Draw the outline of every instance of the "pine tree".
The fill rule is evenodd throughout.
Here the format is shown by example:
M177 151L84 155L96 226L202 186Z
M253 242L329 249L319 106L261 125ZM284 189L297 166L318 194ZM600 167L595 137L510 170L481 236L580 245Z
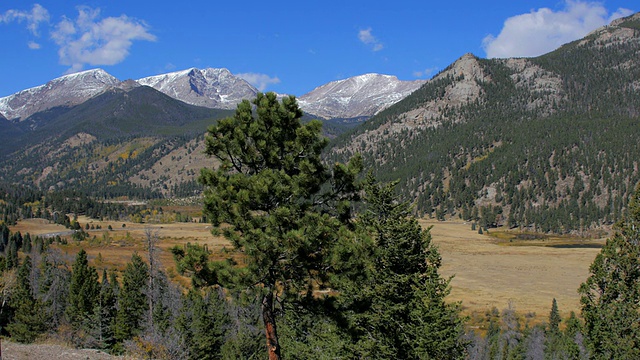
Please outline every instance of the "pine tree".
M250 287L259 293L266 336L269 359L279 359L281 355L276 323L278 304L286 298L292 299L326 281L326 266L342 220L348 220L350 208L347 197L355 193L354 180L361 167L361 159L350 162L349 166L337 164L332 173L322 164L320 154L329 141L321 136L321 121L312 121L303 125L300 120L303 114L294 97L284 97L280 103L274 93L259 93L253 103L256 107L254 113L251 103L246 100L239 104L233 117L222 120L208 129L205 152L221 161L218 170L202 169L199 180L205 187L205 212L215 225L225 222L231 225L224 233L238 251L242 252L244 265L228 267L211 280L232 287L245 288Z
M561 319L558 308L556 299L553 297L552 306L550 312L548 325L546 329L546 337L545 344L547 353L552 354L556 357L560 355L558 354L564 349L561 349L563 344L564 337L559 328L559 326Z
M18 266L19 264L18 256L17 251L18 253L18 249L17 245L13 239L14 238L10 238L8 241L7 247L5 253L6 251L6 269L12 269Z
M573 359L579 359L581 360L590 358L589 353L586 347L585 340L583 334L583 328L582 324L573 311L572 311L569 318L566 322L566 326L563 335L564 341L562 349L568 358Z
M595 259L590 268L590 275L586 282L582 284L579 290L581 294L582 314L585 321L585 327L593 357L597 359L630 359L640 358L640 271L640 186L638 186L629 203L627 219L619 225L615 234L607 240L605 245Z
M24 242L22 248L23 252L26 253L30 253L32 248L32 241L31 237L29 233L26 233L24 238Z
M95 340L97 348L102 349L109 349L115 343L114 331L115 323L115 319L117 312L117 300L115 288L117 283L113 284L114 278L110 281L108 278L106 270L103 270L102 279L100 286L100 291L98 295L94 306L90 332Z
M18 287L11 300L11 305L14 309L14 317L11 323L7 324L7 330L13 339L18 342L29 343L35 341L38 336L46 331L48 319L46 312L44 311L42 302L33 296L31 284L29 279L32 266L31 258L28 255L18 269Z
M348 274L352 285L344 289L340 297L349 321L349 332L353 343L352 350L357 357L363 358L374 357L380 359L416 359L423 358L446 359L463 358L464 344L461 340L463 325L457 304L446 304L444 299L449 293L449 280L441 277L438 272L442 260L436 247L432 245L429 230L423 230L415 218L411 217L409 206L397 200L394 189L395 183L379 186L370 176L367 182L365 203L368 209L360 218L359 224L365 227L364 231L372 237L372 242L359 242L356 252L366 262L355 267L365 270L361 278Z
M147 265L137 253L132 254L131 261L127 264L122 276L122 286L119 293L118 306L118 310L116 315L115 334L116 339L120 342L131 339L142 331L144 318L147 314L148 306L146 291L148 286L149 270Z
M206 291L204 295L200 293L200 290L193 290L189 292L189 305L191 309L190 335L187 342L191 359L217 359L221 358L221 349L225 342L226 330L230 320L225 310L224 300L217 290L212 289Z
M72 272L69 290L68 301L68 305L66 311L67 318L72 327L77 331L86 327L88 322L92 315L96 301L100 291L96 269L88 264L87 254L85 250L81 249L76 256L75 261L72 266Z
M549 318L548 332L553 333L558 333L559 331L559 325L561 321L561 319L558 308L557 302L555 298L553 298L552 305Z

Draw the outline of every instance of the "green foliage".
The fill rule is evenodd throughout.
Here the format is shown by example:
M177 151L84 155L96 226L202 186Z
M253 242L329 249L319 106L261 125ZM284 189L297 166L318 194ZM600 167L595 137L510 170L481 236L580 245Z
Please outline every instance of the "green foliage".
M591 265L589 278L580 287L581 300L586 332L595 359L627 359L640 357L640 327L638 322L640 309L640 186L638 186L629 204L629 215L625 221L619 225L616 232L606 243Z
M100 285L98 282L98 275L96 269L88 264L87 254L85 250L81 249L76 256L75 261L72 266L72 274L70 283L66 313L69 322L73 328L77 331L86 326L93 313L96 300L100 292Z
M47 330L47 324L49 320L42 301L34 296L30 279L30 275L32 270L32 260L28 255L18 269L17 289L11 299L11 306L14 310L14 316L11 322L7 325L7 329L13 340L23 343L32 343L42 334Z
M449 280L441 277L438 272L441 262L441 258L436 247L432 245L429 230L423 230L414 217L410 216L410 209L407 203L398 202L394 191L395 183L380 186L369 176L366 188L366 211L362 214L358 223L362 228L345 254L341 255L342 259L356 256L360 264L343 264L351 268L359 269L364 273L355 277L352 270L346 270L338 300L342 305L344 314L348 322L348 331L352 344L348 347L356 358L366 358L374 356L380 359L420 359L424 358L445 359L463 358L464 344L461 340L463 325L457 304L448 304L443 300L449 293ZM371 237L371 241L355 241L364 236Z
M185 313L189 316L181 321L188 322L187 326L189 335L186 340L186 344L189 349L190 358L195 359L221 359L221 349L225 342L227 333L226 325L229 323L229 318L226 312L225 301L222 294L219 291L213 290L206 291L203 297L199 290L191 290L188 294L183 306L183 317Z
M117 310L117 296L118 286L114 271L111 274L111 281L108 277L105 269L102 275L102 281L99 288L99 293L96 299L93 309L93 315L91 318L89 333L95 339L95 347L105 350L110 349L115 343L115 335L114 333Z
M116 315L115 334L116 339L120 342L132 338L140 333L142 329L144 317L148 311L148 306L146 290L149 279L149 267L136 252L134 253L130 261L127 265L122 275L122 286L119 294L118 303L118 310Z
M188 274L191 277L193 286L198 287L202 287L211 284L216 284L217 282L216 272L212 270L212 266L209 261L209 257L211 253L205 245L187 243L184 247L175 246L170 249L176 263L176 270L182 275Z
M290 354L295 354L295 358L313 360L344 359L349 358L348 348L346 338L336 317L340 317L328 299L322 298L318 299L308 299L304 306L288 304L285 310L280 333L282 345Z
M234 266L233 262L223 263L219 266L231 265L218 272L217 281L235 288L252 288L262 294L263 313L270 350L279 353L275 318L277 301L285 294L292 299L327 281L327 266L342 220L350 217L349 199L354 197L357 188L352 182L362 166L358 158L346 165L336 164L332 175L321 161L320 155L327 142L321 135L321 123L313 120L303 125L300 120L303 114L293 97L285 97L280 103L274 93L259 93L253 103L256 107L254 114L251 102L245 100L239 104L234 116L220 121L209 128L205 152L221 161L218 169L202 169L199 180L205 187L205 214L216 225L227 223L232 227L224 229L224 234L232 243L235 249L244 255L242 266Z
M554 334L559 332L559 325L561 321L561 319L558 308L556 299L554 298L552 302L552 307L550 312L548 328L549 332Z

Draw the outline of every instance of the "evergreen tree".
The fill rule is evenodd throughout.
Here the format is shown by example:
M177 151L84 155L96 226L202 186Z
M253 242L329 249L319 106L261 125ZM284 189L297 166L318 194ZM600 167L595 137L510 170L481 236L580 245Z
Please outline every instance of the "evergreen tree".
M88 321L92 316L96 301L100 291L100 286L96 269L88 264L87 254L85 250L81 249L76 256L75 261L72 266L72 272L69 289L68 300L68 305L66 311L67 318L72 327L77 331L88 326Z
M579 290L581 295L582 313L585 323L586 334L588 338L593 357L597 359L625 359L640 358L640 217L640 186L638 186L629 203L627 220L619 225L615 234L607 240L605 245L595 259L590 268L590 275L586 282L582 284Z
M348 331L352 339L352 350L357 358L401 359L454 359L463 357L464 345L462 341L463 324L457 304L448 304L443 300L449 293L449 280L441 277L438 272L442 260L431 240L429 230L423 230L415 218L410 216L410 208L406 203L398 202L394 189L395 183L379 186L370 176L367 182L365 202L367 209L358 222L372 238L372 242L359 242L360 248L349 254L364 259L365 263L355 266L365 271L361 278L348 274L351 285L346 287L340 295L349 324Z
M68 265L66 256L62 254L60 250L52 248L46 248L40 267L42 275L39 288L39 291L45 305L47 313L50 318L50 329L55 329L66 320L66 310L68 303L71 273Z
M6 269L12 269L18 266L19 264L18 256L17 251L18 253L18 249L17 245L13 239L13 238L8 239L8 244L5 252L6 254Z
M561 319L558 308L557 302L555 298L553 298L551 311L550 312L549 321L548 332L553 333L558 333L559 331L559 325L561 321Z
M127 264L122 276L122 286L119 294L117 315L116 313L115 334L116 340L120 342L131 339L142 331L143 327L143 322L148 310L148 305L146 291L148 284L149 274L149 270L147 265L137 253L132 254L131 261Z
M32 248L32 241L31 237L29 233L26 233L25 235L23 244L22 249L24 253L30 253Z
M191 359L217 359L221 358L221 349L225 342L226 331L229 321L222 296L218 291L212 289L206 291L204 295L200 293L200 290L193 290L188 293L189 301L187 302L191 308L190 335L187 342Z
M11 305L14 309L14 317L11 323L7 324L7 330L13 339L18 342L29 343L35 341L37 337L46 331L47 327L48 318L46 313L43 309L43 305L41 301L33 296L31 284L29 280L32 268L32 263L31 259L28 255L18 269L18 287L11 300Z
M566 326L563 335L564 339L563 350L567 357L571 359L576 359L585 360L590 358L589 353L586 347L585 340L583 336L583 328L582 324L573 311L572 311L569 318L566 322Z
M546 339L545 344L547 353L552 354L554 358L558 357L563 350L562 348L564 337L560 330L559 326L561 319L558 308L556 299L553 297L552 306L550 312L548 325L546 331Z
M221 161L218 170L202 169L199 180L205 187L205 213L215 225L225 222L232 226L223 233L244 256L242 266L232 266L218 272L212 280L231 287L252 288L260 293L269 359L279 359L281 355L276 323L278 304L286 298L294 299L304 292L312 291L313 286L324 283L328 274L324 270L337 237L337 228L342 224L337 220L348 220L350 208L346 195L352 195L356 189L352 184L362 164L359 158L348 166L337 164L332 173L321 163L320 153L329 141L321 136L321 121L312 121L303 125L300 120L303 114L294 97L285 97L280 103L274 93L259 93L253 103L256 107L254 114L251 102L246 100L239 104L233 117L222 120L209 128L206 140L206 153Z
M115 319L117 312L117 297L115 289L117 283L113 284L113 278L109 281L106 270L103 270L102 279L100 286L100 291L98 295L94 306L90 332L94 339L96 347L100 349L109 349L115 343L114 331L115 323Z

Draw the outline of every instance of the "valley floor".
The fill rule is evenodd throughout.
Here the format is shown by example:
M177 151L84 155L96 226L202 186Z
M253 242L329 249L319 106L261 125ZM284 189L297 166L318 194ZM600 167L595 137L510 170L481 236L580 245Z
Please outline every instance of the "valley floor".
M449 299L453 301L461 301L464 314L472 316L472 324L474 315L480 316L495 306L499 310L507 308L510 302L517 312L524 314L536 321L547 321L553 298L556 298L562 318L569 317L570 310L580 314L580 298L576 290L587 278L590 265L600 250L596 246L604 244L605 239L578 241L585 245L569 248L552 248L553 240L543 241L522 241L511 243L471 230L471 224L465 222L425 220L421 222L425 226L431 226L432 241L439 247L442 258L441 274L446 277L454 276L451 285L452 289Z
M545 321L548 317L553 297L557 300L561 316L568 317L571 310L580 313L580 300L576 289L587 279L589 267L600 249L595 246L604 245L604 239L577 241L585 246L566 248L553 248L554 240L532 240L511 242L472 230L469 223L461 221L420 220L423 227L431 226L432 242L438 246L442 257L441 274L446 277L454 276L451 284L452 290L448 300L462 302L463 314L471 316L471 325L480 321L486 312L494 307L501 311L512 304L517 312L535 321ZM224 238L212 236L210 225L194 223L140 224L116 222L102 222L81 217L78 222L102 226L102 230L89 231L90 236L96 236L97 243L69 241L69 245L58 245L71 258L82 246L86 250L93 265L100 269L107 267L123 268L135 250L145 257L146 253L143 241L146 228L156 232L160 240L161 261L172 279L187 285L190 280L176 274L174 261L168 249L173 246L191 243L205 244L218 255L223 246L230 246ZM12 231L28 232L33 235L50 234L66 231L62 226L50 224L43 220L33 219L20 222ZM105 230L110 224L114 231Z

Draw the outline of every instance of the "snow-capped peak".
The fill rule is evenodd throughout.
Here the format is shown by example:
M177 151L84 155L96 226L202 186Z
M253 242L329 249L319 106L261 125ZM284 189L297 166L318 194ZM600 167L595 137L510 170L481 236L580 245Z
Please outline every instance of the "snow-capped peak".
M8 120L23 120L35 113L55 107L60 106L73 106L81 103L111 87L119 85L120 81L101 69L93 69L59 77L50 81L46 84L24 90L12 95L6 97L0 98L0 111Z
M234 75L228 70L224 68L208 68L204 69L190 68L185 70L148 77L137 80L140 84L152 87L174 98L191 104L213 108L233 109L243 99L249 99L255 97L257 89L241 78Z
M416 90L426 82L421 80L413 81L402 81L394 76L373 73L369 73L341 80L331 82L316 88L310 92L300 97L299 102L302 109L312 114L326 118L350 118L362 116L372 116L400 100Z

